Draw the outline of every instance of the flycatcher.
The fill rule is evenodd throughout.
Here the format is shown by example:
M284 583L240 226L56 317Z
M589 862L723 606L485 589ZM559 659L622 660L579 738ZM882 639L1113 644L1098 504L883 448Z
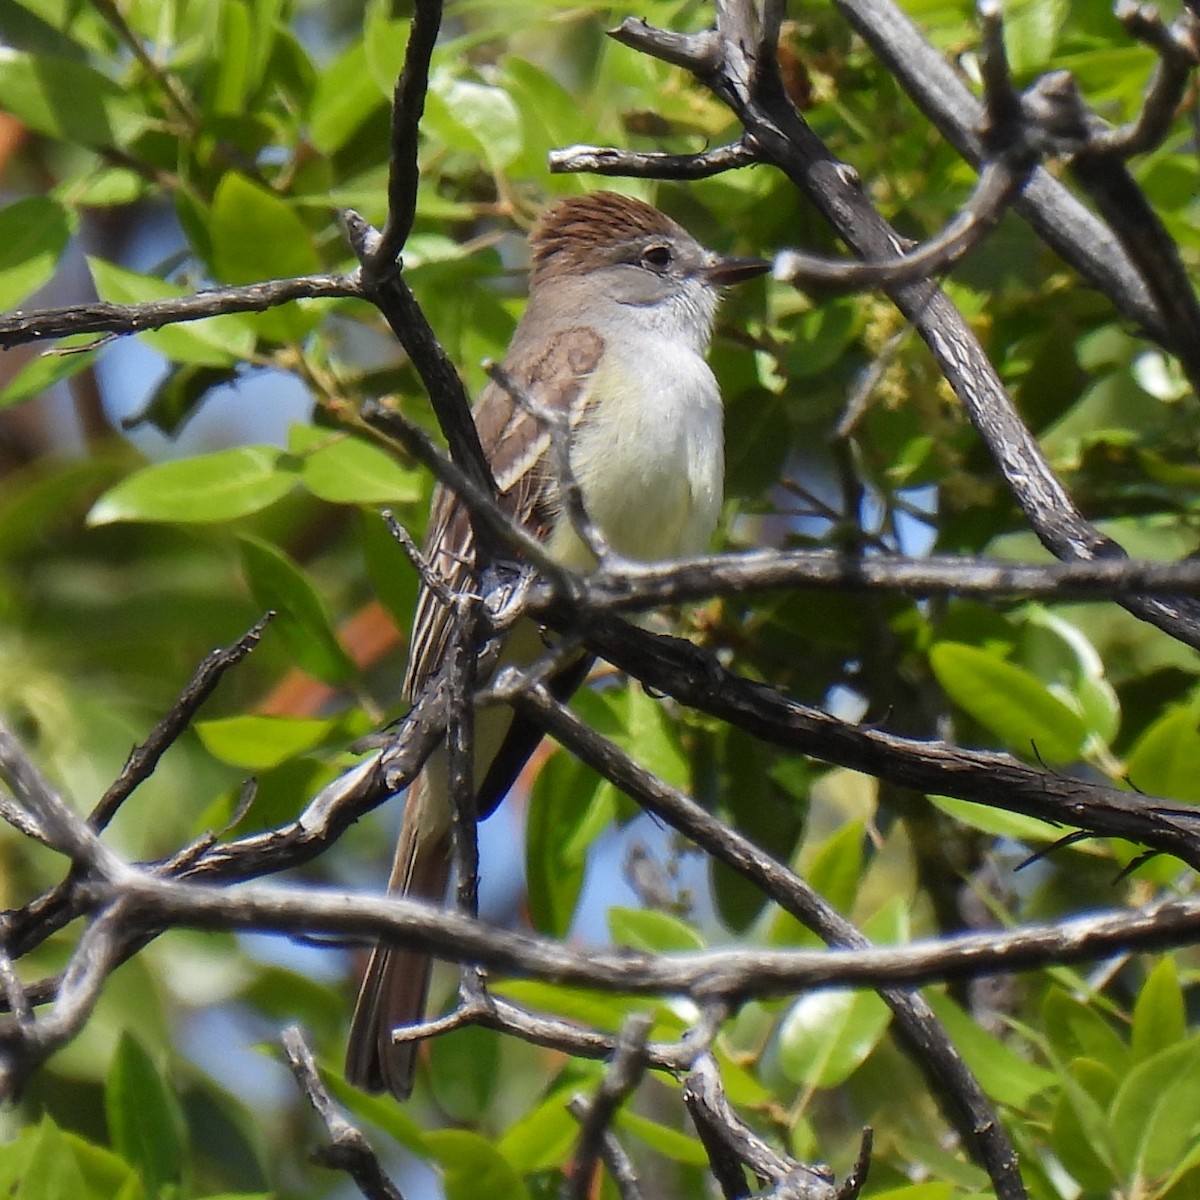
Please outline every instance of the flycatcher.
M528 303L502 365L515 388L569 419L569 463L588 516L618 555L649 562L706 551L722 508L724 471L722 407L717 383L705 359L722 287L764 273L771 265L763 260L722 257L704 248L671 218L643 202L605 191L559 201L544 213L531 234L532 270ZM473 415L504 507L566 566L587 571L595 564L560 497L550 430L495 381L484 389ZM374 951L355 1007L345 1069L350 1083L406 1099L412 1089L417 1042L393 1043L392 1030L423 1019L432 961L422 952L380 944ZM409 793L388 891L441 903L450 870L450 814L444 749L432 756ZM480 713L475 732L479 816L493 812L541 737L537 729L506 712L490 708ZM425 547L427 559L451 592L469 586L475 552L466 511L452 492L437 488ZM418 598L404 689L411 701L438 671L449 640L452 613L427 587ZM530 663L544 647L529 622L510 633L504 660ZM589 664L581 660L551 682L563 697L580 684Z

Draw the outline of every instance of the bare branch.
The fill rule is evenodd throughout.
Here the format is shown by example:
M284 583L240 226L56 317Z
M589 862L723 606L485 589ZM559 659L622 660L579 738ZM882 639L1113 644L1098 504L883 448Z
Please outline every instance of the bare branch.
M612 176L689 180L701 179L757 163L759 159L753 148L743 140L695 154L669 154L657 152L642 152L606 147L579 145L552 150L548 157L550 173L589 173Z
M700 1001L778 996L824 987L910 988L930 983L1089 961L1129 949L1162 949L1194 943L1200 936L1200 900L1178 900L1030 926L1018 930L945 936L897 947L858 947L821 950L717 949L664 956L624 951L576 950L552 940L503 929L398 896L379 897L314 888L251 884L234 891L157 878L137 871L119 885L92 883L83 886L90 903L106 905L120 889L121 923L127 927L171 925L204 929L256 930L385 939L425 950L443 959L481 962L497 970L611 991L650 994L686 994Z
M566 1193L566 1200L586 1200L592 1193L592 1183L597 1159L601 1156L605 1136L618 1110L638 1086L645 1068L644 1047L652 1022L650 1014L636 1013L627 1019L620 1035L611 1061L600 1086L590 1101L581 1096L576 1098L578 1108L571 1109L580 1118L581 1128L569 1174L570 1185Z
M599 1151L600 1156L616 1187L620 1200L643 1200L643 1195L634 1165L615 1136L606 1130L601 1137ZM568 1110L578 1119L583 1120L586 1115L586 1102L580 1097L575 1097L568 1104Z
M698 1059L684 1083L683 1099L707 1153L715 1176L727 1200L739 1200L750 1195L742 1164L751 1169L759 1179L770 1181L796 1200L837 1200L838 1193L832 1171L823 1164L805 1165L794 1161L773 1149L736 1115L726 1099L715 1061L707 1055ZM783 1200L784 1192L777 1189L773 1194Z
M198 710L213 692L225 673L242 662L258 644L267 625L275 614L267 613L231 646L212 651L203 661L171 707L145 741L132 750L118 777L99 800L88 819L91 826L98 832L104 829L130 794L154 772L162 756L187 728Z
M130 304L100 302L25 312L20 309L0 317L0 349L8 349L21 344L81 334L100 333L123 335L161 328L166 325L243 312L260 312L295 299L363 298L361 286L355 275L309 275L242 286L206 290L190 296Z
M414 7L404 65L394 90L392 113L388 192L388 218L383 234L372 258L363 264L372 280L395 272L397 259L407 240L415 218L419 175L418 160L418 137L428 84L429 63L439 34L442 12L441 0L418 0Z
M384 1171L368 1140L331 1098L321 1079L314 1059L299 1028L293 1025L283 1031L281 1041L296 1082L326 1127L330 1143L315 1151L312 1156L318 1164L343 1171L351 1176L365 1200L404 1200L402 1193Z

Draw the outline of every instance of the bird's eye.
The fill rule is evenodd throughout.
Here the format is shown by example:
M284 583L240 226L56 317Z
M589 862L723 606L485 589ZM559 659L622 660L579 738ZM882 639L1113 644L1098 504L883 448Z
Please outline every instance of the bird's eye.
M645 248L641 257L642 265L650 269L658 271L664 270L671 265L672 257L669 247L663 244L655 244Z

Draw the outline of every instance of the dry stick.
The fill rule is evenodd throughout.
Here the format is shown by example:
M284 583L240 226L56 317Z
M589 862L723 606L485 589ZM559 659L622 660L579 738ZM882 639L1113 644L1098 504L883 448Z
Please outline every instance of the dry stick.
M760 550L649 564L622 563L619 568L602 568L584 578L581 604L594 611L627 611L752 592L809 588L850 592L894 591L918 597L959 595L995 598L1044 597L1060 600L1097 600L1172 593L1200 595L1200 560L1166 563L1121 558L1026 564L969 556L934 556L917 558L889 554L862 557L839 550Z
M308 298L363 298L363 291L356 275L309 275L236 287L216 288L188 296L134 304L98 303L67 306L26 312L19 310L0 316L0 350L26 343L87 333L129 334L230 313L259 312L295 299Z
M685 1080L682 1097L708 1155L714 1173L727 1200L741 1200L751 1194L744 1175L744 1166L750 1168L760 1180L768 1180L777 1185L771 1196L796 1196L811 1200L853 1200L861 1187L870 1155L870 1130L865 1130L862 1145L855 1167L840 1189L836 1185L832 1171L825 1164L802 1164L778 1152L740 1120L727 1101L717 1065L710 1054L699 1057Z
M578 145L550 151L548 158L551 173L579 172L626 177L632 176L659 179L701 179L733 169L754 164L758 159L753 149L743 140L694 154L669 154L658 152L639 152L592 146Z
M639 1085L646 1065L643 1049L654 1018L648 1013L636 1013L627 1018L618 1038L612 1059L598 1089L590 1101L581 1096L574 1097L582 1111L579 1115L581 1127L576 1148L564 1190L564 1200L587 1200L591 1194L596 1162L601 1155L604 1138L619 1109Z
M496 503L494 486L482 486L452 457L447 459L423 430L398 412L375 401L368 401L363 406L362 417L372 428L401 444L406 451L431 470L441 483L452 490L469 511L476 534L483 532L493 545L510 549L536 568L558 594L568 597L578 595L581 587L580 578L554 561L545 547Z
M616 1138L611 1132L605 1131L601 1137L599 1153L617 1189L620 1200L644 1200L634 1164ZM568 1102L568 1111L579 1120L583 1120L587 1112L586 1104L580 1097L576 1097Z
M190 724L196 713L228 671L242 662L258 644L267 625L275 614L268 612L231 646L214 650L203 660L166 714L161 718L145 741L133 748L118 777L99 800L89 817L89 824L98 832L104 830L128 796L154 772L162 756Z
M752 880L761 891L832 945L862 947L869 944L862 934L799 878L759 850L747 839L717 820L688 797L664 784L554 701L541 687L527 692L519 690L512 697L513 707L542 723L543 728L594 769L726 865ZM940 1028L931 1008L918 994L886 988L879 993L892 1010L915 1061L937 1094L951 1105L955 1124L992 1175L1001 1196L1013 1198L1024 1195L1014 1153L999 1125L998 1118L987 1097Z
M310 937L320 934L390 942L423 950L446 961L476 961L506 973L615 992L687 995L703 1003L789 996L808 989L849 987L902 992L927 984L1085 962L1128 951L1158 950L1195 944L1200 937L1200 900L1166 901L1133 911L1106 912L1008 931L943 936L896 947L857 947L816 950L718 949L662 955L621 950L573 949L558 941L503 929L399 896L376 896L315 888L256 883L235 889L209 887L129 870L120 883L87 882L80 889L90 911L120 902L123 939L166 926L216 930L255 930ZM785 897L793 895L795 876L767 858L769 873L778 877ZM741 844L723 829L721 844L741 862ZM931 1069L928 1053L920 1060Z
M476 487L494 496L496 487L473 420L467 393L454 365L440 343L410 289L397 270L372 282L366 293L382 314L411 360L425 387L454 462ZM362 262L374 262L381 241L379 233L354 212L347 209L343 218L352 246Z
M298 1085L326 1127L329 1143L312 1152L312 1159L320 1165L344 1171L351 1176L365 1200L404 1200L403 1194L382 1168L378 1158L368 1140L330 1096L322 1081L314 1059L300 1029L295 1025L285 1028L281 1035L281 1041L290 1067Z
M373 256L363 267L372 283L397 269L396 261L410 234L415 217L419 176L418 155L418 137L428 84L429 66L440 28L442 9L441 0L416 0L403 67L394 89L391 128L388 192L388 216L382 236Z
M409 784L445 731L444 682L440 675L430 683L408 714L392 729L388 745L323 788L296 820L277 828L253 834L232 843L212 845L177 864L149 865L149 869L178 873L178 877L211 883L240 881L298 866L319 856L357 819ZM25 955L87 909L78 883L73 883L66 896L52 905L47 902L53 893L8 916L6 947L14 959ZM54 996L59 980L53 977L29 986L28 993L32 1003L44 1003ZM142 942L126 946L124 958L141 946Z
M985 165L973 194L939 233L914 248L906 248L899 259L893 255L880 262L849 262L785 250L776 255L773 278L803 288L821 288L822 295L909 283L942 274L958 263L996 227L1025 185L1031 161L1022 148L1013 154L996 158Z

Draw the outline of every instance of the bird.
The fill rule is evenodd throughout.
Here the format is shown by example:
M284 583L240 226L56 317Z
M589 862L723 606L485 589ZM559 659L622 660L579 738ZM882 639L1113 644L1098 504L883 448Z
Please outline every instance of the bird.
M616 556L645 563L703 553L714 534L723 501L724 457L723 414L720 390L706 358L722 290L771 269L763 259L723 256L705 248L669 215L638 199L605 190L560 199L541 213L529 237L531 270L527 304L498 372L472 410L502 508L545 546L556 563L581 572L595 568L594 541L582 535L563 495L546 410L566 419L569 470L589 520ZM358 1087L407 1099L413 1088L418 1041L393 1042L393 1030L423 1020L432 964L426 952L380 943L373 950L353 1014L346 1055L346 1079ZM403 691L409 701L415 700L442 665L454 622L445 598L471 585L476 550L468 511L452 490L439 485L434 494L423 554L441 586L423 586L417 600ZM435 751L409 788L388 891L434 903L444 902L451 861L451 815L445 747ZM499 805L541 737L536 727L505 709L490 707L478 713L475 729L477 812L482 819ZM525 619L509 634L500 659L528 665L546 649L535 623ZM548 684L563 699L584 681L591 661L582 654L565 661Z

